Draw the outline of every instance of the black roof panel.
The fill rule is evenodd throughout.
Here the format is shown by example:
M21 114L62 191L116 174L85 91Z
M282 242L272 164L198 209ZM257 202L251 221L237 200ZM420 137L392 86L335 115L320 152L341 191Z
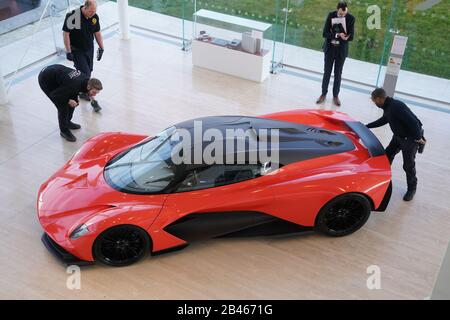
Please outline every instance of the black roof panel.
M277 129L279 136L279 142L278 146L280 163L282 165L318 157L341 153L353 150L355 146L347 136L341 133L307 125L303 125L290 122L254 117L237 116L211 116L185 121L174 125L178 129L182 128L188 130L193 138L194 136L194 125L195 121L201 121L202 136L206 129L215 129L219 130L224 138L223 140L227 139L227 131L238 129L247 133L245 136L232 136L231 139L235 140L235 146L238 140L245 144L244 151L248 157L248 152L254 150L255 143L258 147L258 151L263 151L270 150L274 142L270 139L261 134L261 129L266 129L269 135L272 130ZM212 142L209 141L202 141L202 150ZM234 147L235 150L231 150L235 158L238 153ZM224 157L228 156L225 151Z

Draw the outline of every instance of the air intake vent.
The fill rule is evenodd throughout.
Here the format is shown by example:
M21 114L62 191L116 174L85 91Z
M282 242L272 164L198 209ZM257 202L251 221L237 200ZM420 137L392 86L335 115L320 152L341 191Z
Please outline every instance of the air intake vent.
M334 141L319 140L315 140L315 142L323 146L330 147L338 147L342 145L344 144L342 142Z
M312 127L310 127L306 129L308 131L313 133L324 134L330 135L334 135L336 134L331 131L321 129Z

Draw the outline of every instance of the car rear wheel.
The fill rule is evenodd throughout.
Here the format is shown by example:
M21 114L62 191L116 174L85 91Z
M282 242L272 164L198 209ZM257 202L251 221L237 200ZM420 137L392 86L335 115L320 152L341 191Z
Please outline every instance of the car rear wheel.
M327 235L336 237L350 234L358 230L365 224L369 217L371 212L371 205L369 200L363 195L354 193L350 193L336 197L325 205L320 211L316 218L315 227L317 230Z
M135 263L144 257L150 247L150 239L146 231L138 227L130 225L121 225L106 230L99 235L96 240L93 247L93 252L95 260L111 266L126 266Z

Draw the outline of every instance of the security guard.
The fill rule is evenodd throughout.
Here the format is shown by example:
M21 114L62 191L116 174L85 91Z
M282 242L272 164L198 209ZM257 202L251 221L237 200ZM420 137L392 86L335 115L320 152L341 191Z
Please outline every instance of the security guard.
M324 56L324 73L322 83L322 93L315 103L319 104L325 102L332 70L334 65L333 101L336 106L342 105L338 96L339 96L341 81L341 77L345 60L348 55L348 43L354 39L354 31L355 17L348 12L347 2L343 1L339 1L337 5L337 10L329 13L325 22L323 32L323 36L325 39L323 46ZM337 20L343 20L343 24L338 22Z
M86 75L78 70L61 65L56 64L45 67L39 74L38 79L40 87L51 101L54 103L58 111L58 119L60 131L60 135L68 141L72 142L76 142L76 137L69 130L80 129L82 126L71 121L73 114L74 108L78 106L78 94L81 92L92 98L102 90L102 84L98 79L90 78Z
M380 108L384 111L382 117L375 121L367 124L367 128L376 128L384 125L388 123L394 135L385 151L391 165L397 153L402 152L404 164L403 167L406 173L408 189L402 200L407 201L412 200L415 194L417 185L417 181L415 163L415 158L417 151L422 152L426 141L423 135L422 123L408 107L402 102L387 96L384 88L377 88L372 92L371 97L372 101Z
M63 36L67 59L74 62L74 67L90 77L93 70L94 48L93 38L95 38L99 47L97 53L97 61L101 60L104 50L102 35L101 36L99 18L96 13L97 7L95 0L86 0L83 6L67 14L63 26ZM81 93L80 97L91 102L92 106L96 112L102 110L97 101Z

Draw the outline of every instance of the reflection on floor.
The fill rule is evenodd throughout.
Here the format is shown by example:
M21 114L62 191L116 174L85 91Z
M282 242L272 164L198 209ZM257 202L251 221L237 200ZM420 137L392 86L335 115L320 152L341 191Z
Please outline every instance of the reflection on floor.
M450 180L450 140L450 114L409 104L424 124L429 144L424 154L417 157L419 186L415 200L407 204L401 200L406 184L400 154L393 166L394 191L387 213L374 213L365 227L353 235L342 238L329 238L315 234L282 238L219 239L193 245L182 251L149 258L133 266L118 269L97 265L81 270L81 290L68 290L66 284L68 275L65 268L49 254L40 241L41 229L36 217L36 194L39 186L75 152L86 138L103 131L128 131L147 134L154 134L174 123L199 116L229 114L257 115L296 108L317 108L314 102L320 92L320 81L287 73L280 73L259 84L192 67L190 53L182 52L176 42L142 31L134 32L131 41L122 41L115 35L107 40L104 58L95 65L94 75L103 81L105 90L97 97L103 108L100 114L93 113L90 105L84 103L76 109L74 121L84 126L75 133L79 142L67 143L59 136L55 109L38 87L37 76L41 66L37 66L20 73L10 92L10 105L0 107L0 242L0 298L88 298L203 299L230 298L237 299L388 298L424 298L430 295L450 236L449 196ZM342 111L366 123L380 116L380 111L372 105L366 92L347 87L341 93ZM368 290L367 281L372 266L379 266L381 273L381 290ZM374 130L385 146L391 136L389 127ZM45 63L67 63L61 58L53 58ZM323 108L333 108L329 98Z

